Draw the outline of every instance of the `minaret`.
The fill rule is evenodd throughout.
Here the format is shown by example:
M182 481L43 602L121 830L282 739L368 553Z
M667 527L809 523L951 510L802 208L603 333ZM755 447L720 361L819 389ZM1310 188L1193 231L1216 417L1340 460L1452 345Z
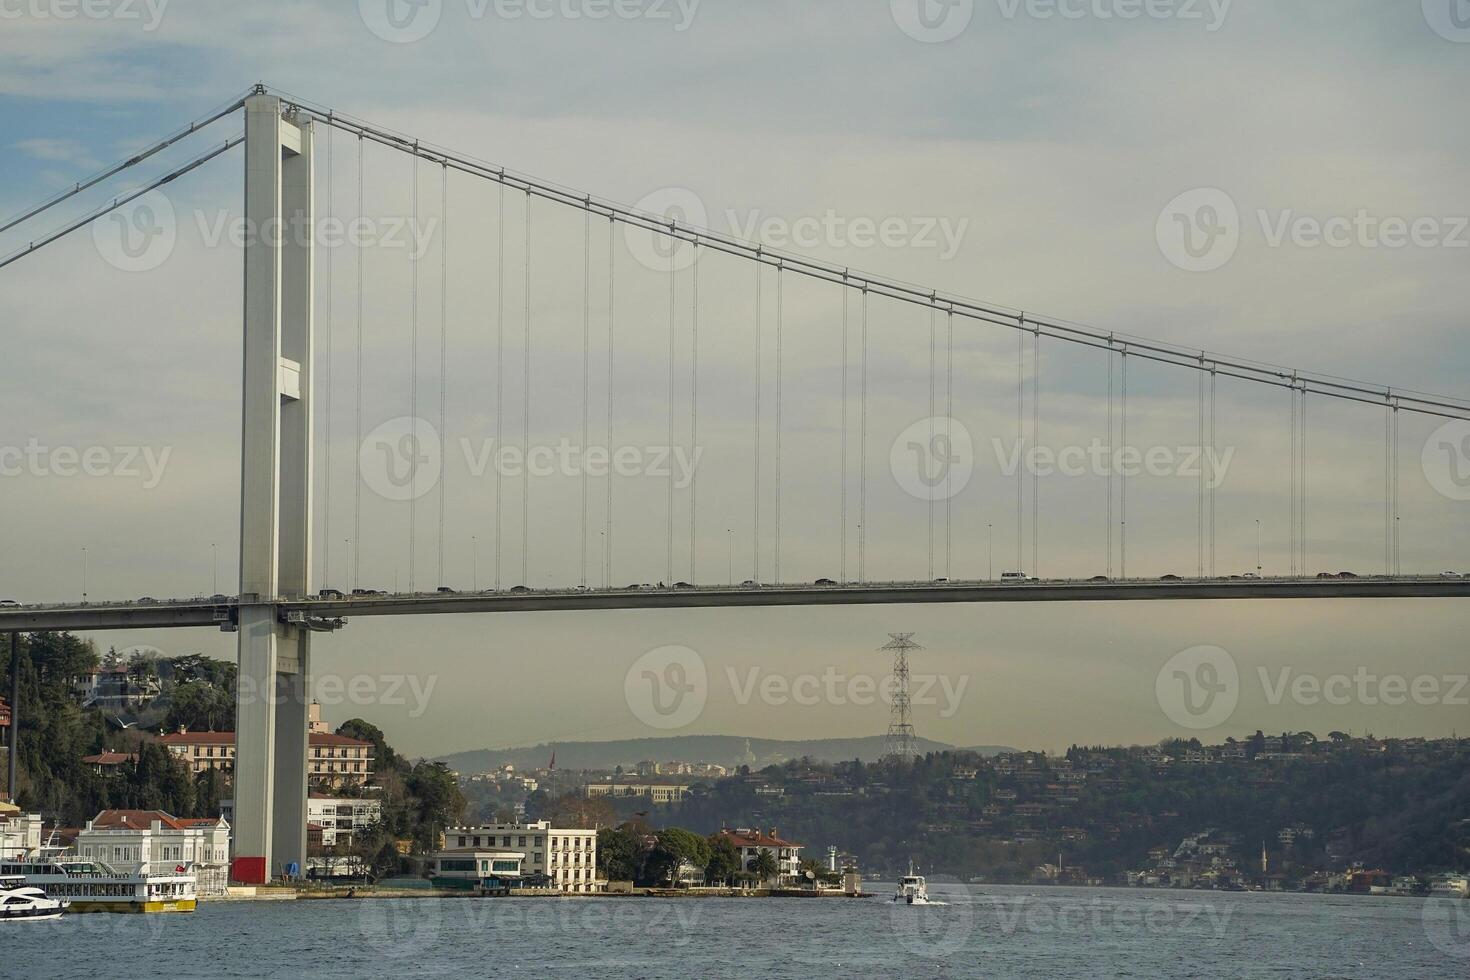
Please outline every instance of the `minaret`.
M1265 841L1262 842L1261 857L1261 873L1264 875L1268 873L1268 859L1266 845Z

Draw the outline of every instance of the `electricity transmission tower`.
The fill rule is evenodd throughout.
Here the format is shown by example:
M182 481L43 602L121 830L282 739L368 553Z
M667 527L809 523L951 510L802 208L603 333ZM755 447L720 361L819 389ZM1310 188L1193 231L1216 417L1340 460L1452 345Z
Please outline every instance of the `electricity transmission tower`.
M884 755L885 760L896 760L906 763L914 758L914 729L911 719L911 699L909 685L909 668L908 655L910 651L923 649L912 641L913 633L890 633L890 641L880 649L894 652L893 683L891 718L885 740Z

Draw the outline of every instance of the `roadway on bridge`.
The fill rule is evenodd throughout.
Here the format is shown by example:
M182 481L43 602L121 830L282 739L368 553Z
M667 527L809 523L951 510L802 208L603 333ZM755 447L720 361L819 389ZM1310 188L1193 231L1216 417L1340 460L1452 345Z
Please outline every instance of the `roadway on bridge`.
M1435 577L1365 577L1352 579L1072 580L897 583L590 589L375 595L265 600L287 618L329 622L353 617L592 610L889 604L1251 600L1270 599L1470 598L1470 580ZM161 601L0 607L0 632L79 631L202 627L231 628L242 599L221 596Z

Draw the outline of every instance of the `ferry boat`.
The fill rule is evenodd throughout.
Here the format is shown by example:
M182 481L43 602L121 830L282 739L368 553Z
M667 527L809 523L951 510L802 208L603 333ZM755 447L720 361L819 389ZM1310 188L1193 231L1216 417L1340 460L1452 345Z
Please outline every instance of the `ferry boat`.
M913 873L913 868L910 864L910 873L900 879L892 902L911 905L927 905L932 904L928 896L925 877Z
M44 921L60 917L69 906L69 902L49 898L42 888L27 885L24 878L19 876L0 876L0 921Z
M136 873L124 874L101 862L60 857L33 856L18 860L0 861L0 877L23 879L24 886L42 889L46 895L67 902L72 912L152 913L196 911L197 904L196 878L181 865L171 874Z

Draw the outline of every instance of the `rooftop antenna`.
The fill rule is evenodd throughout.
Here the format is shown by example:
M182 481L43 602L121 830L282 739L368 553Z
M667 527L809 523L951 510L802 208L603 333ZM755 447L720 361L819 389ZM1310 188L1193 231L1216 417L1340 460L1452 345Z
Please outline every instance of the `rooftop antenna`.
M894 652L893 676L894 680L890 723L885 739L884 758L909 763L914 757L914 728L911 721L911 699L909 687L909 673L908 652L923 648L912 640L914 633L889 633L890 641L879 649Z

